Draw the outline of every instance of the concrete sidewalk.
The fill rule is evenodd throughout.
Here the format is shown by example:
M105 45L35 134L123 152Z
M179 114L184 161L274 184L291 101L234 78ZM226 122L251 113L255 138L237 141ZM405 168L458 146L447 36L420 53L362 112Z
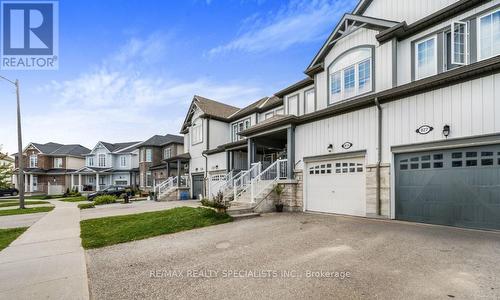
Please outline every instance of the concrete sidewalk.
M84 251L81 245L79 220L80 222L80 213L76 203L70 203L59 201L49 201L57 207L33 225L7 248L0 252L0 299L89 299L86 265Z

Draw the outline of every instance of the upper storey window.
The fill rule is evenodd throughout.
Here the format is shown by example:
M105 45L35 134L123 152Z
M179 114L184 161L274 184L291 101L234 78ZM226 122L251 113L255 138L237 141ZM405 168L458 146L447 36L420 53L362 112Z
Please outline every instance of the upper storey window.
M251 122L250 117L249 119L243 120L232 124L232 141L237 141L243 139L243 137L238 134L238 133L243 131L251 126Z
M202 120L199 119L193 122L194 125L191 128L191 133L190 131L191 137L191 144L194 145L203 142L203 124Z
M287 97L287 102L288 114L291 115L298 115L299 113L299 96L297 93L296 95L290 96Z
M488 14L478 18L478 60L486 59L500 54L500 10Z
M368 47L351 50L342 56L331 64L328 70L329 76L329 104L373 91L373 80L372 76L373 72L372 67L373 64L372 49Z
M432 37L421 41L415 44L415 64L416 62L415 71L415 75L416 79L419 79L431 76L437 74L437 40L436 35Z

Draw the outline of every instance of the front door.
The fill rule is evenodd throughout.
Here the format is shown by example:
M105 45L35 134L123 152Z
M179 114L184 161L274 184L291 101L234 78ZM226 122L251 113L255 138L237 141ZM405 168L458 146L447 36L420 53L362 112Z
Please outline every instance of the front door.
M34 192L38 191L38 178L37 176L33 176L33 191L36 191Z
M199 195L203 195L204 176L205 175L194 175L193 174L192 179L193 198L194 199L199 199Z

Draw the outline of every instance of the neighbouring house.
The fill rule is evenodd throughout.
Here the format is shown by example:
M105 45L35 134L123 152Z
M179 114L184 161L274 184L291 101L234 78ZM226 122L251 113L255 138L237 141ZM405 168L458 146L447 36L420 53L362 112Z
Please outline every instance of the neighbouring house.
M71 185L82 192L98 191L110 186L124 186L139 187L139 147L140 142L109 143L100 141L96 145L90 152L85 155L85 161L84 166L71 173Z
M500 80L500 1L458 0L415 1L411 0L361 0L353 11L343 16L305 70L307 78L241 109L198 96L194 97L181 130L185 140L185 163L189 165L191 195L213 196L213 190L221 191L238 205L242 203L255 210L269 210L272 206L272 189L278 182L286 186L283 198L285 209L393 219L473 228L500 229L500 189L500 92L496 87Z
M166 135L156 135L143 142L138 145L139 153L139 166L140 188L147 191L151 190L158 183L178 174L177 165L165 161L178 156L176 155L184 153L184 138L181 136L168 134Z
M91 151L82 145L66 145L50 142L45 144L35 143L30 143L24 148L22 156L24 160L24 174L25 192L32 193L43 193L51 195L62 194L68 188L72 187L70 179L73 172L84 166L85 162L84 155ZM15 165L14 180L16 188L18 188L17 173L19 165L17 154L14 154L15 158Z
M11 170L14 170L15 166L15 159L6 153L6 154L0 152L0 166L5 166ZM10 178L10 182L8 179L6 183L9 185L12 185L14 181L14 177L9 176Z

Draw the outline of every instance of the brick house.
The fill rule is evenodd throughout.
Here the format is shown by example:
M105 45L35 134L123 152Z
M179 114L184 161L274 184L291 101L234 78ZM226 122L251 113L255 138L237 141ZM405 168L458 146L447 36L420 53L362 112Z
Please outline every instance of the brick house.
M63 193L67 188L71 188L70 177L70 173L84 166L85 162L84 155L91 150L81 145L66 145L50 142L45 144L33 143L28 144L23 152L24 166L25 192L34 193L59 194ZM18 173L19 163L17 154L15 154L15 163L16 173ZM18 177L15 173L14 180L16 188L18 187Z

